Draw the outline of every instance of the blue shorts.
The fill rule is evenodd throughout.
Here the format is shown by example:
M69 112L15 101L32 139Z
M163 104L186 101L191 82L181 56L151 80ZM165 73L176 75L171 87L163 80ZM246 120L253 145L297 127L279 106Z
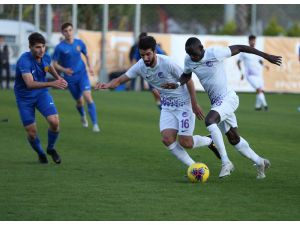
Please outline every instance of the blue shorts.
M46 118L51 115L53 115L57 114L57 110L54 103L52 96L50 95L48 91L44 92L40 94L35 98L21 99L17 99L17 104L20 116L24 127L29 125L35 122L35 108L37 108L40 113Z
M68 84L68 88L71 94L75 100L77 100L82 96L84 91L88 91L91 90L91 87L89 79L86 71L85 70L80 72L82 74L76 74L79 78L75 80L69 79L67 79Z

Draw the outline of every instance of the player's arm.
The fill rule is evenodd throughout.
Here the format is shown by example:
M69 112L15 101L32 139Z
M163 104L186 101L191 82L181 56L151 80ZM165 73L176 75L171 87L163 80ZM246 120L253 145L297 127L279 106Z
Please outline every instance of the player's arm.
M245 79L244 78L242 71L241 65L241 61L240 58L237 62L237 64L238 68L241 73L241 80Z
M282 57L280 56L271 55L264 52L258 50L252 47L244 45L231 45L233 46L229 46L229 47L231 51L231 56L233 56L240 53L241 52L243 52L257 55L267 60L272 63L277 65L280 66L282 62Z
M62 89L64 89L67 87L67 83L64 79L60 79L50 82L39 82L34 80L32 74L30 73L25 73L21 75L23 76L22 77L27 87L27 88L32 89L37 89L51 87Z
M197 100L196 96L196 92L193 80L191 79L187 82L187 86L191 99L192 107L193 111L199 120L203 120L205 117L205 116L202 109L198 103Z
M269 70L269 66L264 64L263 60L259 60L259 62L265 69Z
M64 73L68 75L72 75L73 72L72 69L68 68L66 68L62 66L57 62L59 61L53 60L53 63L52 63L55 69Z
M179 79L177 83L165 83L161 85L162 88L167 89L175 89L185 84L190 80L191 80L192 74L193 73L182 73L182 74Z
M48 71L56 80L61 79L63 78L60 76L59 75L55 69L53 65L50 65L49 67L49 71Z
M88 55L86 54L84 54L86 59L87 65L88 66L90 75L94 76L94 70L92 66L91 65L90 59Z
M114 79L107 83L100 83L100 82L95 85L95 89L97 90L102 89L113 89L117 87L121 84L126 82L130 80L130 78L125 74L124 74L119 77Z

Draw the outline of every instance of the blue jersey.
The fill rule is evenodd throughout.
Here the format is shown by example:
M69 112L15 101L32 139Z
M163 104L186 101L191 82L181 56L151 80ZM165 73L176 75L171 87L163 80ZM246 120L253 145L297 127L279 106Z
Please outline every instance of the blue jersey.
M67 43L66 41L62 41L56 46L53 57L53 60L57 61L59 64L65 68L71 68L73 71L73 75L75 76L83 71L85 71L85 65L81 57L81 53L82 53L87 56L87 52L86 45L79 39L74 39L73 43L71 44ZM72 76L71 76L66 75L63 77L68 78L74 77Z
M49 55L45 54L42 58L40 63L39 64L33 56L31 52L24 52L18 60L16 66L16 74L15 81L14 90L17 100L21 98L36 98L39 94L43 92L47 92L48 90L47 88L35 89L31 89L27 88L26 84L22 78L22 74L24 74L28 73L32 74L34 81L41 82L46 82L46 74L49 70L49 67L51 62L51 58Z

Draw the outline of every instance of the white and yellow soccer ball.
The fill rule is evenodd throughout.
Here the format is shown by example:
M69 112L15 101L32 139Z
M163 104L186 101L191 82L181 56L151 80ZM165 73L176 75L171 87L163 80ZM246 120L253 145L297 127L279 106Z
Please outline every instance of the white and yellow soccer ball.
M194 183L198 182L205 183L209 177L210 171L209 173L209 169L206 164L202 163L195 163L190 166L189 167L187 171L187 175L189 180Z

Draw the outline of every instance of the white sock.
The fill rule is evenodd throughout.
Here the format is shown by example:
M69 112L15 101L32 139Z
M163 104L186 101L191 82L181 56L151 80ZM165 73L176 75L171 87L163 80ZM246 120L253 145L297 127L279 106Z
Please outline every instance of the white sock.
M191 158L182 146L180 146L178 142L175 142L173 143L167 147L174 156L186 165L189 166L196 162Z
M267 104L264 93L262 92L261 92L258 94L261 102L263 106L267 106Z
M261 157L256 154L250 147L247 141L241 137L240 138L240 142L234 146L238 151L241 154L247 158L251 160L258 165L262 164L261 163Z
M208 137L205 136L195 135L193 137L193 149L196 148L210 145L212 143L212 139Z
M262 106L262 102L260 97L259 94L256 94L256 101L255 108L260 108Z
M207 128L211 135L213 141L220 154L222 163L223 164L228 163L226 162L230 161L227 155L227 154L224 143L221 131L220 130L216 124L211 124L211 125L207 127Z

